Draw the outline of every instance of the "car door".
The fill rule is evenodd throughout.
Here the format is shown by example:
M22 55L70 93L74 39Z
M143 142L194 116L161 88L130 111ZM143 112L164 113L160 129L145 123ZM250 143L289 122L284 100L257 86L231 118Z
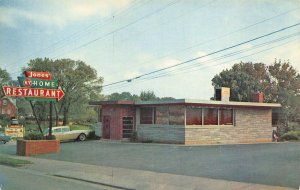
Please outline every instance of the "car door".
M64 127L66 128L62 128L63 136L63 140L67 141L72 140L74 140L75 139L70 131L70 128L68 127Z

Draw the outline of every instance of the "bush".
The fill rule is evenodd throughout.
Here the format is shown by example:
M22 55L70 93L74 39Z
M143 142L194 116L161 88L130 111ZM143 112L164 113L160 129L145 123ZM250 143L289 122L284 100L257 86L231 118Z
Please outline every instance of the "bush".
M24 140L44 140L45 139L44 135L35 133L31 133L27 135L24 137Z
M300 131L290 131L286 133L281 136L280 139L281 141L296 140L300 140Z
M90 131L87 138L90 139L96 139L95 131Z
M24 137L24 140L55 140L56 138L53 134L51 139L50 136L44 136L43 134L37 133L31 133L27 135Z
M138 140L138 135L136 131L134 131L131 136L130 141L133 142L137 142Z

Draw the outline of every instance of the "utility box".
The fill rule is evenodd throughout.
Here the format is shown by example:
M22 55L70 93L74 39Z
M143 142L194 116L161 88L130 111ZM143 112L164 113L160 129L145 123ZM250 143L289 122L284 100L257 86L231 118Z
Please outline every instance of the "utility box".
M230 88L226 87L216 87L215 90L215 100L220 101L229 102L230 96Z

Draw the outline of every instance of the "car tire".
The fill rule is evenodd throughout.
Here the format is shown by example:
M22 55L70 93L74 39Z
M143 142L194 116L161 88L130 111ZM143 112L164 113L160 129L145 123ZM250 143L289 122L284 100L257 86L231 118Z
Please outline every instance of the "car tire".
M78 140L81 141L85 141L86 139L86 135L83 133L82 133L78 136Z

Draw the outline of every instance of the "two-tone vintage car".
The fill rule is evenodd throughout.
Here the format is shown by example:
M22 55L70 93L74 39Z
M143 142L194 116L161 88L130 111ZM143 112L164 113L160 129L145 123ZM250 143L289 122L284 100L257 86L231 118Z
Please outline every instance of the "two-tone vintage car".
M91 131L92 130L70 130L70 127L68 126L60 126L56 127L53 127L52 130L52 136L53 134L56 138L56 140L65 141L77 140L81 141L85 141L87 138L87 137ZM49 135L49 129L47 129L44 131L44 135Z

